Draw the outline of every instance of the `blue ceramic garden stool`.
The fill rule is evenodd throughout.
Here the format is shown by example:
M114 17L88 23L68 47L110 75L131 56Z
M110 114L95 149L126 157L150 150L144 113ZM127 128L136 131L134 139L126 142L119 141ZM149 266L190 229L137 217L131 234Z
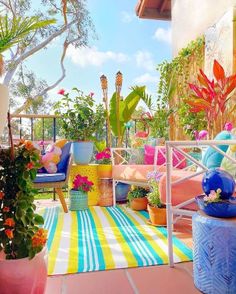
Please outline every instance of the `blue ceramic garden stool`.
M224 219L211 217L200 211L194 215L192 220L193 230L193 267L194 283L197 288L204 293L211 294L236 294L236 218L232 218Z

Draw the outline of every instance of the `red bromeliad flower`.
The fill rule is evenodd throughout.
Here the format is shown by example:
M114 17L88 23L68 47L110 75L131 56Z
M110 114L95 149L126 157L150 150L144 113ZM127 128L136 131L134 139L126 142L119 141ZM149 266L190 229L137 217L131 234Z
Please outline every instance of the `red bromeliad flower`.
M64 95L65 94L65 90L64 89L60 89L57 93L57 94Z
M220 113L223 114L226 108L226 102L230 99L230 95L236 87L236 75L233 75L226 77L225 72L222 66L214 59L213 69L213 73L215 80L210 81L203 71L201 69L198 75L198 79L200 86L189 83L190 89L194 92L189 99L186 99L186 101L190 106L190 112L197 112L204 111L209 125L211 125Z
M89 181L87 176L81 176L79 173L75 178L73 182L73 190L76 190L84 192L88 192L92 190L92 186L95 184L93 182Z

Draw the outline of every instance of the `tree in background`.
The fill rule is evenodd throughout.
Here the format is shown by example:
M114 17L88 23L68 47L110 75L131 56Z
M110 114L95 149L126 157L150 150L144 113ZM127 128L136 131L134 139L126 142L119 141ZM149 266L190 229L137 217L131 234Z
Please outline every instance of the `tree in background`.
M9 19L14 19L16 15L23 19L29 15L46 19L45 16L55 18L57 22L56 25L52 24L44 28L41 28L28 35L17 43L14 44L15 46L11 48L11 52L9 58L6 58L6 70L3 81L6 86L11 85L14 76L17 72L22 64L30 57L40 50L47 48L47 46L57 38L59 38L63 45L62 45L60 61L61 73L59 77L50 85L44 85L44 87L38 87L39 92L35 93L32 96L26 97L22 105L16 109L15 113L19 113L28 108L39 97L45 97L45 94L50 90L56 87L66 76L66 70L64 66L64 61L69 44L78 47L88 45L90 31L92 32L94 37L94 28L88 11L86 8L84 1L75 0L71 1L49 0L42 0L37 2L38 10L33 0L1 0L2 13L6 13ZM25 68L23 68L23 76Z

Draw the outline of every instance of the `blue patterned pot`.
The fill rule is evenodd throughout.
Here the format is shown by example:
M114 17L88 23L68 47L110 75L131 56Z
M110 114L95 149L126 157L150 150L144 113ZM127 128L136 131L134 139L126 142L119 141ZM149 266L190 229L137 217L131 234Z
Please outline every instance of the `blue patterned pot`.
M236 199L235 197L231 197L229 200L225 200L221 202L211 202L206 204L203 199L205 195L201 195L196 197L195 198L197 203L200 209L204 211L207 215L215 217L224 218L236 217Z
M72 146L73 156L74 161L76 164L87 165L91 161L93 153L93 142L73 142Z
M127 199L127 195L130 189L130 185L129 184L121 183L120 182L116 185L115 190L116 188L116 201L125 201Z

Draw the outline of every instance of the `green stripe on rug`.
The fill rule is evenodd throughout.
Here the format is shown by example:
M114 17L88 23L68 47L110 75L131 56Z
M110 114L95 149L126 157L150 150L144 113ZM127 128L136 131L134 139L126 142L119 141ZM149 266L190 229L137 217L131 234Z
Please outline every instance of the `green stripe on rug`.
M49 275L84 272L120 268L166 264L168 262L167 233L166 228L153 227L146 223L148 216L147 212L136 212L123 206L111 207L100 207L96 206L83 211L71 212L66 214L59 208L49 208L44 211L45 222L44 226L48 231L48 240L47 244L49 252ZM192 260L192 251L178 238L174 237L173 240L175 262L180 262Z

